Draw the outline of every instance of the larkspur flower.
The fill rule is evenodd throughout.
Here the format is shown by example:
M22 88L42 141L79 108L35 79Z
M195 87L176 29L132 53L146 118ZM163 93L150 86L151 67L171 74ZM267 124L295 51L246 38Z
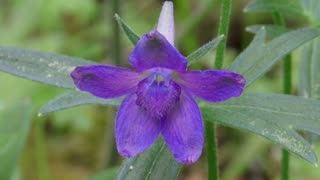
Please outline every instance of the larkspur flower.
M245 83L245 79L240 75L229 71L223 70L187 71L187 60L174 46L174 33L173 6L172 2L166 1L163 6L156 30L142 36L131 54L129 58L129 63L133 66L134 70L106 65L93 65L76 67L71 75L76 85L80 90L89 92L94 95L101 98L113 98L121 96L126 96L120 106L117 114L115 128L116 143L118 151L122 156L131 157L137 155L145 150L161 135L176 159L178 161L187 164L193 163L200 157L204 141L204 130L202 118L200 110L194 97L213 103L224 101L230 98L240 96L243 90Z

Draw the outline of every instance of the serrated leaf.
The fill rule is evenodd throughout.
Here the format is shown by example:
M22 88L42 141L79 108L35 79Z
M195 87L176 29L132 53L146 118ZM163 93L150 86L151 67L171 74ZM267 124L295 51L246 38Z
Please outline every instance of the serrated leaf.
M244 9L245 12L256 13L267 12L271 13L276 12L274 11L280 12L286 15L295 16L304 16L302 8L300 7L298 3L290 1L290 2L285 1L281 0L252 0Z
M280 145L289 151L296 154L315 165L317 164L317 158L309 143L302 138L295 130L301 130L318 134L320 134L320 102L313 100L295 96L270 94L247 94L238 98L232 99L226 102L218 104L201 103L202 111L203 115L207 120L254 133L264 137Z
M153 179L162 180L175 180L181 168L181 164L176 161L170 151L166 146L162 139L160 137L154 145L153 143L152 147L143 153L133 158L126 159L119 171L117 178L117 180L130 180L134 179L155 180Z
M19 159L29 131L30 130L32 113L31 112L31 105L28 103L22 103L12 107L1 116L0 123L0 179L10 179L16 167L17 162Z
M213 40L205 44L195 51L191 53L191 54L187 56L188 64L189 65L190 65L194 63L209 52L209 51L214 49L220 42L224 37L222 34L221 36L220 36Z
M140 38L140 36L135 33L120 17L116 14L115 13L115 17L119 25L123 31L127 36L130 41L133 45L137 45L136 44Z
M96 97L88 93L80 91L73 91L67 93L52 100L42 108L41 109L39 113L42 115L53 112L65 109L83 105L92 104L96 104L112 106L118 106L122 102L123 98L121 98L105 99Z
M231 66L230 70L241 74L244 76L247 82L247 86L251 84L255 80L263 74L270 68L279 60L287 54L298 47L320 35L320 30L316 28L305 28L286 33L266 43L262 42L263 36L265 39L265 30L260 30L255 38L260 40L254 40L235 60Z
M248 27L247 26L246 31L256 34L257 33L258 33L259 29L260 31L262 27L263 28L265 29L267 34L266 33L267 38L272 39L281 35L287 32L288 32L287 28L281 26L273 25L253 25Z
M319 12L320 6L320 1L318 0L300 0L301 5L304 11L304 14L308 16L311 21L314 21L314 23L319 23L320 21L319 22L320 16L320 10Z
M78 66L91 64L95 64L94 62L62 55L48 53L29 50L25 49L6 47L0 47L0 70L18 76L35 81L47 84L65 88L75 88L74 84L70 76L70 74L75 67Z

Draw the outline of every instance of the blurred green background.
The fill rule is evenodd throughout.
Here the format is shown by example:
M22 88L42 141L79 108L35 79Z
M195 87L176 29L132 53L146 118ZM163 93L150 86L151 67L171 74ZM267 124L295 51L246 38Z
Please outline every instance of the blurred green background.
M14 179L37 180L47 179L72 180L85 179L105 169L120 166L122 159L115 150L113 127L116 109L97 106L85 106L66 110L42 117L37 117L37 111L51 99L68 90L61 89L36 83L0 72L0 112L5 111L7 107L27 99L31 99L34 116L33 125ZM114 48L112 28L113 20L111 0L0 0L0 46L11 46L62 54L89 59L101 63L114 64L113 56ZM220 126L218 135L221 175L223 180L236 179L279 179L280 171L280 148L261 138L244 132ZM220 8L220 0L176 0L175 5L177 46L183 54L187 55L204 43L216 37ZM224 67L228 67L236 55L244 49L254 36L244 30L248 25L272 23L272 17L268 14L245 14L242 9L250 1L234 1L228 41L228 45ZM160 0L137 0L133 1L120 1L120 16L140 35L146 33L155 27L162 4ZM260 92L281 93L282 85L281 64L277 64L271 71L248 88L246 92ZM320 170L297 157L292 156L291 169L292 179L300 179L313 180L320 179ZM184 167L178 179L197 180L206 179L205 153L195 165ZM128 66L127 58L133 47L123 34L121 34L121 62L122 66ZM215 52L214 51L190 68L196 69L207 69L213 67ZM294 91L297 95L299 51L295 51L293 55L294 63ZM289 17L287 21L290 27L300 27L306 25L306 21ZM318 142L315 147L319 156L320 146ZM10 119L1 119L1 121L10 121Z

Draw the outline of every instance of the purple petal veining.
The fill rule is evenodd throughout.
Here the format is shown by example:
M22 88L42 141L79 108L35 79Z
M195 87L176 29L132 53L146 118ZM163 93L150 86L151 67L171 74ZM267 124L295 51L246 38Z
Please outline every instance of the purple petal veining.
M70 74L77 88L83 91L89 92L94 95L98 97L105 98L112 98L124 95L131 92L135 91L137 84L141 80L142 76L141 74L127 69L118 67L103 65L91 65L85 66L76 67L75 70Z
M206 101L213 102L221 102L233 97L237 97L241 95L243 91L246 82L244 78L239 74L230 71L222 70L208 70L204 71L190 71L183 73L179 73L180 81L181 85L193 94L202 99Z
M157 31L152 31L147 34L142 36L142 37L138 42L132 53L129 58L130 64L138 71L142 71L157 67L166 68L179 71L185 71L187 67L187 62L186 58L182 55L180 53L176 48L172 46L168 40L161 34Z
M202 118L200 110L197 104L193 98L189 95L185 93L181 93L181 98L177 105L169 112L166 119L162 121L162 125L161 132L163 136L165 141L174 155L174 156L179 162L187 164L192 164L200 157L202 150L204 139L204 130Z
M201 112L193 96L195 96L207 101L216 103L227 100L233 97L237 97L241 95L245 86L246 81L241 75L230 71L222 70L187 71L187 60L174 46L174 29L173 6L172 2L165 1L156 30L142 36L131 54L129 58L129 63L134 67L135 71L123 68L105 65L95 65L78 67L70 74L73 80L78 89L89 92L94 95L101 98L112 98L125 95L126 96L119 108L116 119L115 128L115 135L118 152L123 156L128 157L133 157L144 151L161 135L178 162L187 164L191 164L197 161L201 154L204 141L204 130Z
M149 118L140 107L136 105L136 94L129 94L123 101L118 111L116 120L115 129L116 142L118 151L122 156L131 157L136 155L142 152L147 148L155 141L158 136L160 132L160 121Z

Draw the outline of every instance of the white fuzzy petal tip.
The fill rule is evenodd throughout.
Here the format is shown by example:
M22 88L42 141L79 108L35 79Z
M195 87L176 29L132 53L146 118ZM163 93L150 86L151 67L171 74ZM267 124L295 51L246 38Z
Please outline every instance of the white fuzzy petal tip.
M157 29L158 33L159 32L166 37L167 40L173 45L174 45L174 30L175 32L174 23L174 16L173 3L170 1L165 1L162 7L162 8L158 22Z

